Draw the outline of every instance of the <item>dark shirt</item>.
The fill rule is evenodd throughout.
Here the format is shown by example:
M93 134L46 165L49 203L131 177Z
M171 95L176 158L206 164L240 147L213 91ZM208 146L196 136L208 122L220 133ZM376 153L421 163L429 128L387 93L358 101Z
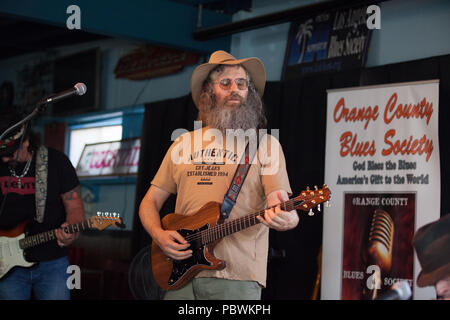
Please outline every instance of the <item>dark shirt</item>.
M29 221L27 228L27 234L31 235L59 228L66 220L66 214L61 195L75 188L79 183L76 172L67 156L59 151L49 148L48 155L48 166L47 199L43 223L38 223L35 219L36 215L35 194L36 181L35 180L36 154L34 154L30 167L26 175L20 179L20 186L17 178L12 176L7 164L0 160L0 205L3 201L9 184L9 189L6 198L5 207L0 217L0 230L6 230L11 229L25 221ZM63 256L67 254L67 248L60 248L55 239L50 241L30 248L25 251L25 258L29 261L45 261L55 259ZM26 163L20 163L15 169L16 175L21 175Z

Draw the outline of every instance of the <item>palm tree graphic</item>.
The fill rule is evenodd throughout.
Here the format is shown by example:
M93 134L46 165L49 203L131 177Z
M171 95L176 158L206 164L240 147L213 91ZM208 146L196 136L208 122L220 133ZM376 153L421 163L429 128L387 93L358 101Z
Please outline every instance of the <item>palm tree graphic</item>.
M297 34L296 35L297 42L299 46L300 56L297 62L298 64L302 62L306 49L309 38L312 36L313 27L312 24L313 20L309 19L304 23L299 25Z

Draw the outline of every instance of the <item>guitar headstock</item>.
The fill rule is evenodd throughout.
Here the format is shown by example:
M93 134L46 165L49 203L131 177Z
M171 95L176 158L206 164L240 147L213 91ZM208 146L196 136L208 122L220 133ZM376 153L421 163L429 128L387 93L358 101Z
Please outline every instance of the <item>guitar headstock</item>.
M314 215L312 208L318 206L320 212L320 204L325 202L326 207L327 206L331 193L326 184L324 184L322 189L318 189L316 185L312 191L308 186L306 190L301 191L299 195L294 199L302 201L296 208L305 211L309 211L310 216Z
M112 226L117 227L123 228L124 226L119 214L115 213L105 214L101 214L97 213L97 216L93 216L89 218L90 222L92 228L95 228L101 231L112 225Z

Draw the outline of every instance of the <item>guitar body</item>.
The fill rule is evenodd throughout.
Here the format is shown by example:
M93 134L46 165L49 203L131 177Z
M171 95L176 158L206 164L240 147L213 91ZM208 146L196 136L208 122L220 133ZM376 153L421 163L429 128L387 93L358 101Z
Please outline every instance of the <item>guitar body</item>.
M29 267L35 264L25 260L24 253L23 249L19 247L19 241L25 237L25 228L28 222L25 222L10 230L0 230L0 279L8 273L12 268L16 266Z
M226 264L225 261L218 259L214 256L214 248L218 241L210 243L206 245L202 245L200 239L189 241L191 245L189 249L193 249L193 253L190 258L182 260L174 260L166 256L159 246L154 242L152 244L151 253L152 269L155 281L162 289L167 290L177 289L182 287L190 281L202 270L219 270L225 268ZM203 231L213 227L222 222L220 211L221 204L216 202L208 202L195 214L191 216L187 216L176 214L169 214L164 217L161 222L164 230L176 230L185 238L187 236L194 237L199 231Z

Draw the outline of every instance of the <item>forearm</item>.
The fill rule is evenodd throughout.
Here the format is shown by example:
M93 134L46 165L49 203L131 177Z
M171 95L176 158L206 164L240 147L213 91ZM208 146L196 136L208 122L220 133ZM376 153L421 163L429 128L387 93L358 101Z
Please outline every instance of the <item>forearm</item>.
M162 230L160 219L159 209L156 207L155 203L144 198L144 199L141 203L139 210L139 216L142 224L144 228L149 234L153 239L158 232Z
M151 186L149 190L141 202L139 210L139 215L144 229L149 233L153 240L163 251L167 256L173 259L178 260L189 258L192 254L192 250L187 249L190 245L176 230L163 230L161 226L160 214L159 213L164 203L171 194L155 186Z
M155 186L151 186L141 202L139 210L139 216L142 224L144 228L154 240L157 236L162 230L160 216L160 211L164 203L170 195L169 193Z
M62 199L66 213L66 223L72 224L80 222L85 219L85 214L83 202L81 198L81 189L79 185L72 190L62 195Z
M66 215L65 222L60 226L62 228L68 225L77 223L83 221L85 217L83 202L81 198L81 189L79 185L72 190L61 195L61 198L65 209ZM57 229L55 233L60 246L66 246L71 244L74 240L78 238L80 232L71 233L67 233L63 231L63 229Z

